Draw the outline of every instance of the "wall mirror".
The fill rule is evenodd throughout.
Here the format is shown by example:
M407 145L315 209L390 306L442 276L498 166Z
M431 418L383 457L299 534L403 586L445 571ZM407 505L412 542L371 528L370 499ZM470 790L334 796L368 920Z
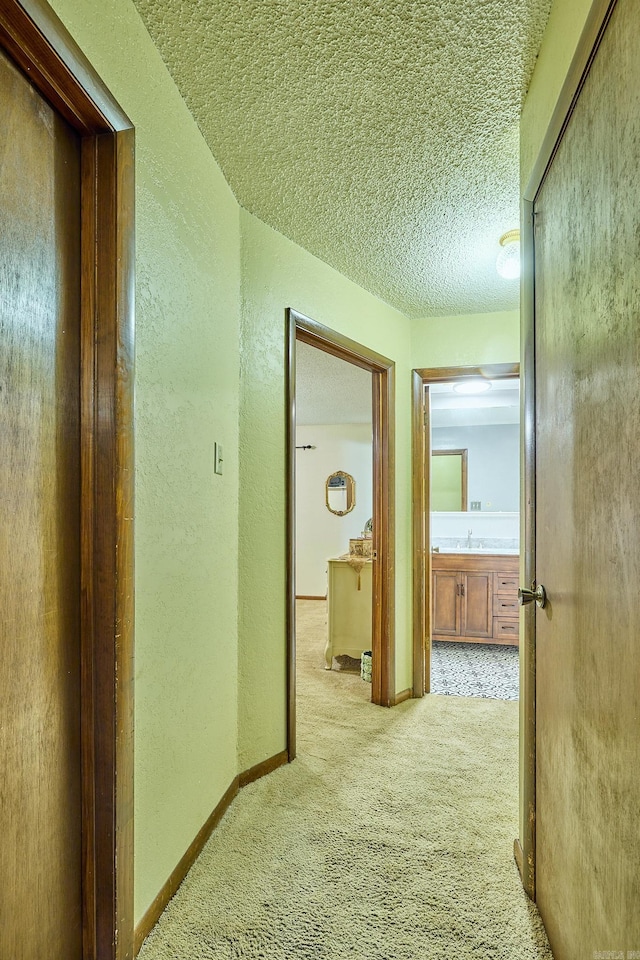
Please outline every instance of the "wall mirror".
M342 471L337 471L328 477L326 483L326 505L329 511L335 515L342 516L353 510L355 506L355 481L351 475Z
M431 438L432 512L480 511L485 512L518 512L520 493L519 471L520 455L520 402L518 377L477 382L473 380L429 384ZM460 387L467 383L478 392L460 391Z

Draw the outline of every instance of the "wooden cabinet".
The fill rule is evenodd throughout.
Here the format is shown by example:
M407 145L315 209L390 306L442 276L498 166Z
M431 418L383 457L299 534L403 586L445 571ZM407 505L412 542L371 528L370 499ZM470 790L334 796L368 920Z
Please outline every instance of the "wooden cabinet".
M489 572L433 570L433 633L452 638L469 637L486 639L492 637L493 627L492 601L493 575Z
M455 637L460 635L460 583L458 571L438 570L433 569L432 615L432 633L449 637Z
M519 644L519 609L517 597L519 560L517 556L460 554L432 554L432 638L438 640Z

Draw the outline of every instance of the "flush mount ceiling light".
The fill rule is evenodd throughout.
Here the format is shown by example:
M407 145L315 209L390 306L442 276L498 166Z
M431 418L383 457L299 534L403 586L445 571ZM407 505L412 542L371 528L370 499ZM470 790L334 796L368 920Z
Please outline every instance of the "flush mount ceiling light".
M472 379L464 380L454 384L453 387L454 392L459 394L474 395L485 393L491 389L491 382L484 379L476 378L478 379Z
M496 267L498 274L505 279L517 279L520 275L520 232L518 228L504 233L500 238L499 243L502 248L497 258Z

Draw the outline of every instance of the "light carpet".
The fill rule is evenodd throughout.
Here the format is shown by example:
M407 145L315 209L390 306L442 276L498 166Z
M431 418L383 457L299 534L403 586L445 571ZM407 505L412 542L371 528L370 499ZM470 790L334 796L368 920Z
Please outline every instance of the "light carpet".
M539 916L522 889L511 852L517 831L517 704L498 700L431 696L387 710L370 705L370 686L352 672L322 668L326 618L323 604L304 600L298 604L298 760L242 790L143 947L140 960L316 960L451 960L455 958L495 958L499 960L553 960Z

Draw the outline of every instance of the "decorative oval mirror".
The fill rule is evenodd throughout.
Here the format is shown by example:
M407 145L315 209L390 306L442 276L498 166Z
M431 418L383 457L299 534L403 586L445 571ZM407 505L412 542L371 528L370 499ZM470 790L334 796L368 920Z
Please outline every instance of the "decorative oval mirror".
M328 477L326 483L326 505L329 511L338 516L342 516L350 512L355 506L355 482L352 476L342 471L337 471Z

